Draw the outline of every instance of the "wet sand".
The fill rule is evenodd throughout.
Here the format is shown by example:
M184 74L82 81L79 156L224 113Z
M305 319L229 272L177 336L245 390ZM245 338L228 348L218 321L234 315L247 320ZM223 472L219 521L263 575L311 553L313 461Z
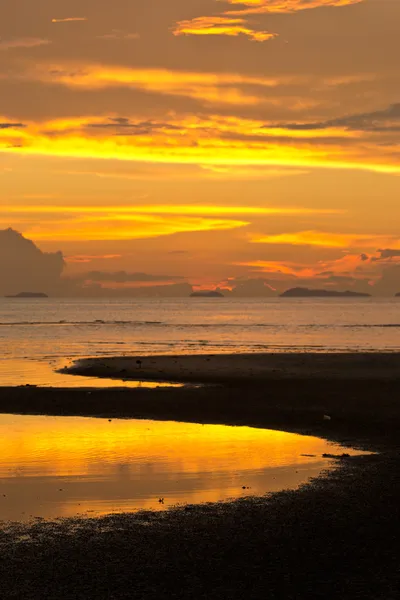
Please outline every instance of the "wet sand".
M230 372L220 366L212 372L192 366L213 357L189 358L180 370L192 368L178 380L218 383L222 385L195 388L143 390L63 390L31 388L0 388L0 411L33 414L70 414L109 417L141 417L199 422L253 425L317 435L364 449L378 451L377 455L340 460L341 468L295 492L284 492L268 497L168 511L164 514L146 513L116 516L98 520L79 520L11 527L0 532L3 559L0 564L0 594L1 598L96 599L150 598L215 599L332 599L389 600L397 598L399 557L397 535L399 529L400 481L399 437L400 415L400 355L365 355L315 359L301 355L290 359L267 356L250 359L242 357L219 360L219 365L230 364ZM152 378L157 371L170 369L167 377L178 377L178 367L171 373L174 357L163 358L150 368L142 359L141 371ZM131 368L137 379L138 363L129 364L125 359L107 359L106 372ZM267 359L270 366L286 361L283 374L269 375L264 371ZM238 370L239 361L248 361L256 375ZM316 372L307 375L313 363ZM304 360L302 370L298 370L299 361Z
M336 354L302 353L284 354L277 354L248 354L161 356L103 357L80 360L63 372L80 375L129 379L158 380L199 383L245 384L246 386L277 379L318 379L331 378L347 380L381 379L390 380L400 378L400 353L378 353Z

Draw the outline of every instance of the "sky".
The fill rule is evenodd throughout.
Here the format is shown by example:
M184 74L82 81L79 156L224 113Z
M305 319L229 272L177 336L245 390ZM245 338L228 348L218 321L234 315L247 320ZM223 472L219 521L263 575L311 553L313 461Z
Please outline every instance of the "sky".
M60 260L54 253L62 250L64 261L54 269L54 278L68 280L75 292L162 287L168 294L187 287L233 290L238 295L270 295L295 286L365 291L382 296L400 292L400 72L398 68L400 0L103 0L0 0L0 230L14 229L36 244L46 260ZM5 235L0 262L13 251Z

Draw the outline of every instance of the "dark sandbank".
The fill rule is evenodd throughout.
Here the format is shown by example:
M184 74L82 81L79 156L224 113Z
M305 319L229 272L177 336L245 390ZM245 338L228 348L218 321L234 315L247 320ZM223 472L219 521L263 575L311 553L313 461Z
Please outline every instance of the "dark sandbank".
M161 514L149 513L115 516L98 520L67 520L54 524L40 523L7 527L0 532L3 558L0 567L0 594L2 598L95 599L123 598L286 599L335 599L390 600L397 597L399 552L397 537L399 522L400 488L399 483L400 357L394 355L334 355L330 358L300 355L287 358L270 356L215 358L219 365L212 370L213 357L157 357L157 366L147 367L148 358L102 359L109 378L111 366L121 368L120 360L134 361L132 371L137 379L137 360L142 360L141 375L152 377L156 368L168 370L169 375L183 381L196 381L222 384L195 388L143 390L64 390L32 388L0 388L0 412L74 414L110 417L141 417L215 423L254 425L318 435L368 450L380 451L376 456L342 459L339 469L296 492L284 492L268 497L177 509ZM78 365L93 368L100 368L97 360ZM200 368L201 361L210 362L210 369ZM249 364L244 373L237 365ZM182 375L178 365L189 370Z
M157 380L198 383L216 383L228 385L238 385L255 386L264 385L272 380L292 379L305 379L312 380L329 379L353 381L358 380L391 380L400 378L400 353L326 353L256 354L249 354L187 355L175 356L171 355L91 358L81 360L62 371L69 374L125 379Z

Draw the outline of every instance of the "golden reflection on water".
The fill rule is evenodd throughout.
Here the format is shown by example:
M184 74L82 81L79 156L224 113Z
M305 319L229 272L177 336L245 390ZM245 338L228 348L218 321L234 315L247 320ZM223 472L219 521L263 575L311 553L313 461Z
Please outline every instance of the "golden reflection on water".
M37 516L53 518L84 513L89 516L146 508L159 510L178 503L192 503L221 500L252 494L258 495L285 488L294 488L321 472L328 464L321 456L324 452L342 452L343 448L338 448L318 438L299 436L282 432L249 428L133 420L117 420L59 417L0 415L0 520L26 520ZM164 505L157 502L160 497L164 498ZM315 454L315 457L306 457L301 454Z
M138 388L143 387L147 388L168 387L182 387L182 384L176 383L162 382L140 381L140 371L138 368L138 380L129 380L76 376L58 372L58 370L66 366L66 361L54 360L49 362L36 360L8 359L10 360L0 360L0 386L6 387L8 386L12 387L20 385L35 385L41 387L86 388L119 388L123 387Z

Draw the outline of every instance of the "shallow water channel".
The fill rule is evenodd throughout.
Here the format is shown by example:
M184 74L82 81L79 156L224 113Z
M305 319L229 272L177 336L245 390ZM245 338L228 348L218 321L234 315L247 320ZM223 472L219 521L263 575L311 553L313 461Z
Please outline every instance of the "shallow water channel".
M102 378L86 376L73 375L61 372L60 369L69 365L72 361L58 360L51 360L49 357L47 360L21 359L16 359L0 360L0 385L13 387L27 385L41 387L72 388L145 388L171 387L176 388L184 387L183 383L174 383L162 381L148 381L140 379L140 371L138 368L138 376L137 380L116 378Z
M36 517L50 519L80 515L95 516L140 509L162 510L177 504L209 502L296 488L332 465L332 460L322 458L322 453L342 453L344 449L321 439L262 429L140 420L125 420L63 417L0 415L0 521L28 521ZM347 450L351 455L359 452Z

